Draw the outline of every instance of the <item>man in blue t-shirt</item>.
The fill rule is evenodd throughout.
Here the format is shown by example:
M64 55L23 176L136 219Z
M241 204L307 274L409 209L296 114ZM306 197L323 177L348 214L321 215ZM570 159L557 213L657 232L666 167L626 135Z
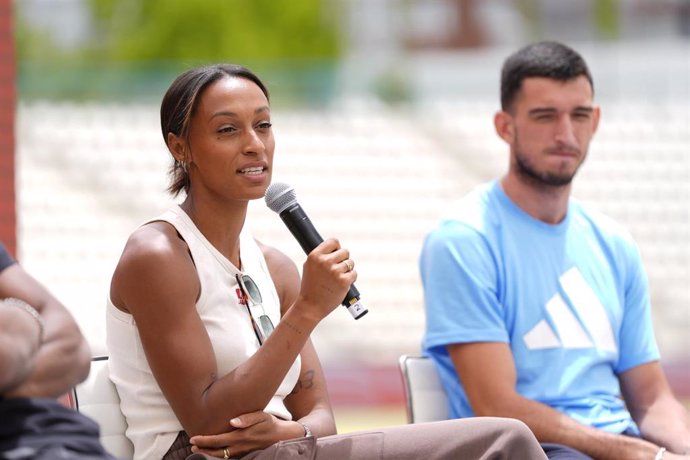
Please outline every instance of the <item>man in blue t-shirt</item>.
M510 146L510 165L505 177L479 187L451 207L451 215L426 237L420 260L427 319L423 349L435 362L449 397L451 417L498 416L518 418L531 428L551 459L672 459L690 453L690 414L673 396L659 364L659 355L651 323L648 286L638 250L629 234L612 220L570 198L572 180L584 160L599 121L600 109L593 104L593 82L586 64L577 52L557 42L540 42L521 49L505 60L501 80L501 111L494 116L495 132Z

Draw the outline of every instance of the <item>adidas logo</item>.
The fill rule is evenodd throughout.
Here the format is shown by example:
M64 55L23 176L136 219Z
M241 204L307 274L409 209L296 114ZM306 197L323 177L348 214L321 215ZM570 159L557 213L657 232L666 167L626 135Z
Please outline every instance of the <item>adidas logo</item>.
M617 349L611 324L604 308L594 291L584 278L578 269L574 266L559 278L559 283L570 301L570 307L558 292L546 304L546 308L551 324L555 326L555 331L545 318L540 321L522 337L528 349L533 350L553 348L579 349L586 348L596 348L604 351L616 353Z

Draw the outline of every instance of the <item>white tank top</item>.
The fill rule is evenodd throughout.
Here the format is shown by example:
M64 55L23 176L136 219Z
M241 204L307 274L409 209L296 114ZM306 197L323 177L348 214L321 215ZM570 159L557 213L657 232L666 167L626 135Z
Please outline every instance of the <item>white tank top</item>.
M182 427L161 391L148 364L135 323L132 316L116 308L108 297L106 313L106 344L109 354L109 374L117 389L121 401L120 405L128 425L126 435L134 444L134 460L160 459L169 449ZM246 307L240 303L236 276L241 271L228 260L204 237L184 211L177 205L149 222L166 221L175 227L190 249L201 284L201 290L196 309L211 339L219 375L225 375L252 356L259 347ZM261 250L249 232L244 230L240 234L240 250L242 265L242 273L250 275L260 290L266 313L276 325L280 318L280 302ZM290 421L292 417L282 401L293 389L298 379L301 364L299 355L264 411Z

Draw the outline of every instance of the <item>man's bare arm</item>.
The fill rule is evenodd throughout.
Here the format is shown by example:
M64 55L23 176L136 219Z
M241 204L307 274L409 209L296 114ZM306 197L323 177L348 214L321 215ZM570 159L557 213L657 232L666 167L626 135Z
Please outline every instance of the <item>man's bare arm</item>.
M39 348L42 338L42 331L39 323L26 312L20 309L0 301L0 395L14 388L27 378L33 368L36 354Z
M0 299L15 298L24 301L40 313L45 326L42 341L35 355L29 374L15 386L4 393L4 397L57 397L66 392L77 383L83 381L89 373L90 350L77 325L70 313L49 291L30 275L17 263L0 272Z
M670 452L681 454L690 454L690 413L673 395L659 362L650 362L630 369L620 375L621 389L627 406L640 429L643 437L653 442L666 447Z
M475 414L479 416L495 416L515 418L527 424L540 442L558 443L572 447L594 458L601 460L635 459L646 460L654 459L660 447L651 442L633 437L609 433L581 424L574 419L542 403L525 398L516 391L516 373L512 354L507 344L494 342L449 345L448 350L462 381ZM675 456L669 455L669 460Z

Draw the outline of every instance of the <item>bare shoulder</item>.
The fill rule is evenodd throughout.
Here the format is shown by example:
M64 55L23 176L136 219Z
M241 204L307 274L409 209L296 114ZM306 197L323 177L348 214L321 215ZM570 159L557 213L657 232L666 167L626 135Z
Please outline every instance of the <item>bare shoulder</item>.
M133 269L154 266L160 268L162 263L179 262L187 258L188 254L186 243L180 238L172 225L162 222L152 222L137 229L131 234L126 244L118 264L118 269Z
M299 272L293 260L281 251L274 247L262 243L256 239L256 241L263 254L281 302L281 311L284 313L295 301L299 292L300 280Z
M139 291L143 289L150 289L152 293L159 289L179 289L190 288L189 281L197 279L195 267L187 246L184 241L170 224L158 221L147 224L134 231L128 240L114 272L111 287L111 298L114 304L121 308L128 303L126 299L131 291Z

